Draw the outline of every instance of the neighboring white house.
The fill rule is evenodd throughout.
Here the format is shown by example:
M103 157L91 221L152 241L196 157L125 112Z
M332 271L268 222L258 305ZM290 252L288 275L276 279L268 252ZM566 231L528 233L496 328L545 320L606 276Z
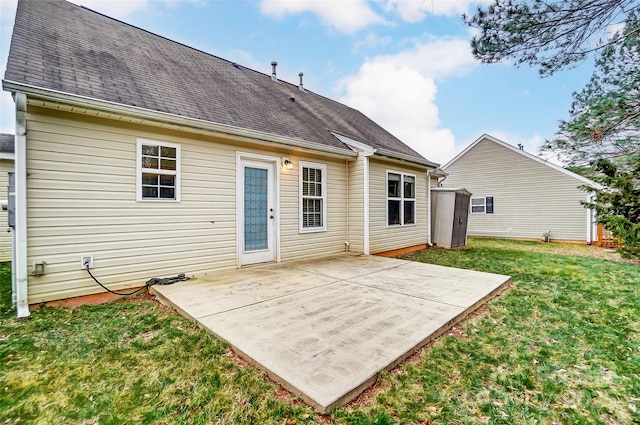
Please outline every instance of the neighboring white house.
M449 175L439 183L444 187L463 187L472 193L468 226L468 235L508 238L541 239L547 232L552 240L576 241L590 243L595 241L595 221L592 212L581 205L581 201L587 201L593 195L579 188L585 185L598 187L597 183L551 163L489 135L484 134L441 168Z
M3 88L15 96L17 122L15 148L16 188L15 268L18 315L28 315L31 304L104 292L82 268L81 257L92 256L95 275L113 290L142 286L150 277L184 274L197 276L256 263L318 257L346 251L364 254L425 247L429 240L429 174L436 166L358 111L316 94L300 85L279 81L275 62L270 76L172 41L66 1L56 0L41 2L19 0Z
M8 172L14 171L14 136L10 134L0 134L0 263L11 261L12 234L8 225L6 208L8 195L7 193L8 177Z

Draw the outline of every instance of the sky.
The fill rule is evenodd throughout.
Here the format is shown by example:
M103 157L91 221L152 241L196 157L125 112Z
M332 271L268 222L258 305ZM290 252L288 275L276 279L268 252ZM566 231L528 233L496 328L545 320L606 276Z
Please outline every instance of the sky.
M546 78L539 77L537 70L526 66L516 67L508 63L483 65L471 55L470 41L476 30L464 25L461 16L491 2L484 0L96 0L73 0L77 3L141 28L264 73L271 74L271 61L278 61L278 78L297 84L299 72L304 72L304 88L358 109L428 159L443 165L485 132L513 145L523 144L526 151L537 154L540 145L556 133L559 120L568 118L573 93L584 88L593 70L593 61L588 61L573 69L564 70ZM4 76L17 0L0 0L0 74ZM10 95L4 91L0 97L0 133L14 133L14 105Z

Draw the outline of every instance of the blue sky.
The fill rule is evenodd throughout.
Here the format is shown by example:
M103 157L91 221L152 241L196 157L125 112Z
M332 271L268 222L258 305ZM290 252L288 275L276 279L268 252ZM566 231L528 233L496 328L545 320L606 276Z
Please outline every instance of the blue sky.
M514 145L522 142L528 152L537 153L540 143L554 135L559 120L567 118L573 92L581 89L586 83L593 69L592 61L543 79L529 66L517 68L509 64L483 65L473 59L468 45L474 31L463 24L460 15L488 1L436 0L253 0L73 0L78 3L133 25L265 73L271 74L270 61L278 61L278 77L297 84L299 72L304 72L304 87L360 110L429 159L444 164L484 132L488 133ZM16 5L16 0L0 0L0 51L1 71L4 75ZM0 131L12 133L14 129L13 101L6 92L0 99Z

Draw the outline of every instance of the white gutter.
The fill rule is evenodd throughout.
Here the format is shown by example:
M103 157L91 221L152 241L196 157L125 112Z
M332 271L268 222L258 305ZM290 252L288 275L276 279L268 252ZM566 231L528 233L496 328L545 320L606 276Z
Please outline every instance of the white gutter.
M15 272L16 308L18 317L26 317L30 315L28 300L28 275L27 252L27 180L26 157L26 120L27 98L25 93L17 91L15 94L16 116L15 149L15 239L14 251L15 259Z
M15 161L15 154L13 153L0 153L0 160L5 159L3 160L8 160Z
M3 90L13 92L23 92L30 97L87 108L93 108L112 113L130 116L200 130L205 130L218 134L244 138L254 141L271 143L331 154L344 158L356 158L356 153L349 149L325 145L296 138L278 135L260 131L224 124L141 108L64 92L3 80Z
M435 168L436 168L440 165L429 160L417 158L409 155L404 154L381 148L377 148L375 151L375 155L383 156L389 158L420 165Z

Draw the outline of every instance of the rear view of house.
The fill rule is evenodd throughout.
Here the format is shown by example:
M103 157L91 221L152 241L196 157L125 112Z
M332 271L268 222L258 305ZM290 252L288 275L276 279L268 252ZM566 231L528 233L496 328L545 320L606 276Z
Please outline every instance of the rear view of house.
M513 238L539 239L548 234L551 239L591 243L595 238L593 213L580 203L589 199L591 195L580 186L598 186L595 182L546 161L489 135L485 134L441 168L449 175L440 183L444 187L464 187L472 193L468 226L468 235Z
M312 258L347 251L366 254L426 246L428 239L429 172L437 167L358 111L316 94L301 84L292 84L279 80L275 61L269 76L61 0L42 2L19 0L3 89L13 94L16 106L16 280L18 315L28 315L30 304L103 292L86 273L84 260L89 262L95 275L113 290L142 286L151 277L177 275L199 276L257 263Z

